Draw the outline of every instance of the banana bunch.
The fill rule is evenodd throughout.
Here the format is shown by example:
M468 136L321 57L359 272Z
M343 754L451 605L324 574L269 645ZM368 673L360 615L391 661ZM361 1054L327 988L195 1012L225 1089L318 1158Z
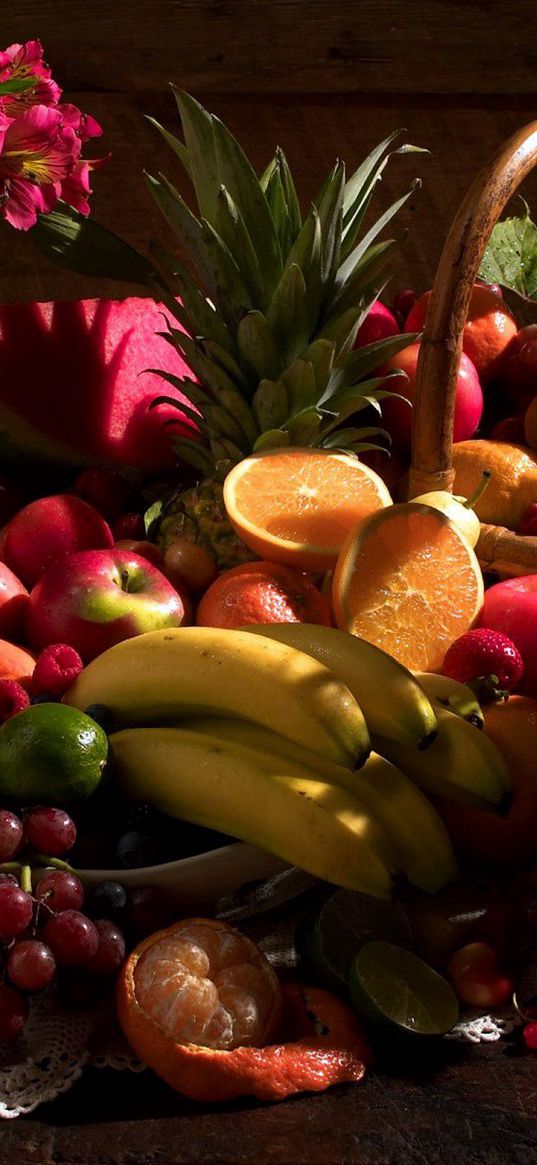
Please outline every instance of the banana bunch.
M418 678L375 646L336 629L316 625L271 623L234 631L203 627L164 629L122 641L92 661L69 689L64 701L82 710L95 703L107 705L118 729L110 736L120 785L129 797L151 801L164 812L254 843L321 879L380 897L389 896L395 878L401 874L423 890L435 892L457 872L450 840L439 817L423 790L462 800L498 803L509 783L505 768L493 744L466 720L469 696L435 687L431 677Z

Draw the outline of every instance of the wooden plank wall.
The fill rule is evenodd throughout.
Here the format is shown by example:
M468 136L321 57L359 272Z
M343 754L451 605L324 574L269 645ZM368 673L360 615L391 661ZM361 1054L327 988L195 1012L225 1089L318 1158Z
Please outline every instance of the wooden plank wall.
M102 151L112 151L112 161L94 176L94 215L142 249L154 238L166 239L166 230L145 189L142 170L163 170L186 189L172 157L143 117L151 113L172 129L178 120L168 80L193 92L228 123L259 170L266 164L277 143L283 147L295 172L300 195L306 203L337 156L353 168L376 142L398 127L406 127L405 138L429 149L429 155L394 159L385 177L377 204L379 209L403 191L416 174L424 183L400 218L403 234L394 289L411 284L421 290L430 284L449 223L471 180L513 131L537 118L537 6L534 0L427 0L188 0L19 0L18 5L0 6L0 47L38 36L67 97L98 118L103 127ZM60 271L37 256L31 239L2 228L0 232L0 300L72 297L119 291ZM531 205L537 206L537 175L532 176L523 190Z

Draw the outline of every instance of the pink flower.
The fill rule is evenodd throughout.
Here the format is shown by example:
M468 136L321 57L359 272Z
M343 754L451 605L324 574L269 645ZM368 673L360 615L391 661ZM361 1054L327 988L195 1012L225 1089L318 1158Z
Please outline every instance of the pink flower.
M43 61L43 50L39 41L30 41L23 44L13 44L0 54L0 83L28 79L35 83L20 93L6 94L0 95L0 110L10 117L15 117L31 106L36 104L49 106L58 104L62 91L52 78L51 71Z
M0 210L6 220L16 228L26 230L35 224L37 215L51 210L61 194L62 185L73 172L79 159L81 143L74 130L64 124L60 109L37 105L32 107L14 120L4 119L0 130L3 134L0 157Z

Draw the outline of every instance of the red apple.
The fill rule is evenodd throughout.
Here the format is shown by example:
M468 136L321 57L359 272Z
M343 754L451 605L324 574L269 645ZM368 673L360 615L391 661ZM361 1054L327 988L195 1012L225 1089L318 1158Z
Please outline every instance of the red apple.
M19 642L24 636L25 615L29 600L28 591L8 566L0 562L0 637Z
M114 540L109 526L93 507L81 499L68 493L40 498L30 503L17 513L8 524L3 549L3 560L28 587L32 587L51 564L64 554L79 551L112 547Z
M513 641L520 652L524 661L525 668L523 676L517 687L518 692L537 698L537 573L505 580L495 584L485 591L484 604L478 622L479 626L488 627L503 632Z
M400 333L400 329L397 321L391 310L378 300L372 305L358 331L355 342L355 347L360 347L375 343Z
M502 353L498 365L497 378L505 398L513 407L513 411L523 412L537 394L537 324L530 324L518 330Z
M406 373L408 379L401 377L390 378L384 386L388 391L392 391L405 398L404 402L390 397L382 401L382 424L390 433L395 448L406 453L410 451L412 431L412 410L405 401L413 403L417 367L420 348L420 344L417 342L410 345L383 365L382 371L387 372L399 369ZM454 442L470 438L474 433L480 421L483 409L483 395L477 371L469 358L462 352L457 381L454 428Z
M86 663L117 642L153 630L181 625L185 620L185 608L181 598L162 573L141 556L128 552L100 549L83 551L66 555L49 568L31 592L27 623L29 641L37 651L55 642L67 643L76 649Z

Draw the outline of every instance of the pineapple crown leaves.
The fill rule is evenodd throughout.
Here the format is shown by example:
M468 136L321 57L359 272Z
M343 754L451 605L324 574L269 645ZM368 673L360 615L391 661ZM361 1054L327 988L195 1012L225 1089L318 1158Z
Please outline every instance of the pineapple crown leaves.
M183 165L194 186L198 218L164 175L146 176L151 193L174 230L194 279L180 260L174 260L175 290L183 299L178 319L190 338L171 327L169 336L202 384L218 396L218 408L195 402L205 417L200 436L209 451L223 438L231 464L235 444L237 460L255 448L296 443L321 444L332 437L342 421L371 404L376 412L385 380L368 374L411 341L409 337L397 337L351 354L359 323L384 286L397 245L394 239L377 241L380 234L420 184L417 179L364 234L362 228L375 188L392 154L415 149L411 146L391 149L401 130L381 141L347 181L343 162L337 161L303 219L292 175L283 151L279 147L260 179L228 129L188 94L174 89L183 129L184 144L152 120ZM226 330L224 344L220 321L219 349L212 343L212 314L200 316L200 283ZM233 388L248 405L249 425L235 416ZM244 441L240 441L236 428L243 427ZM227 392L227 409L221 398Z
M194 188L196 207L193 211L174 184L162 174L145 176L148 188L179 242L178 255L153 247L154 264L99 224L65 208L40 220L36 235L43 250L63 265L93 274L142 283L171 314L164 336L180 352L192 373L175 384L191 403L189 415L198 425L197 439L171 437L179 454L203 473L216 461L219 473L255 448L305 441L316 446L332 440L342 422L371 405L375 413L388 387L372 372L412 340L403 335L354 352L353 347L361 321L390 278L397 240L378 238L415 190L416 182L364 232L364 223L376 188L392 156L417 149L407 144L394 149L399 130L377 145L348 179L343 161L337 161L303 217L287 159L279 148L260 179L227 127L189 95L174 89L185 141L149 118L182 166Z

